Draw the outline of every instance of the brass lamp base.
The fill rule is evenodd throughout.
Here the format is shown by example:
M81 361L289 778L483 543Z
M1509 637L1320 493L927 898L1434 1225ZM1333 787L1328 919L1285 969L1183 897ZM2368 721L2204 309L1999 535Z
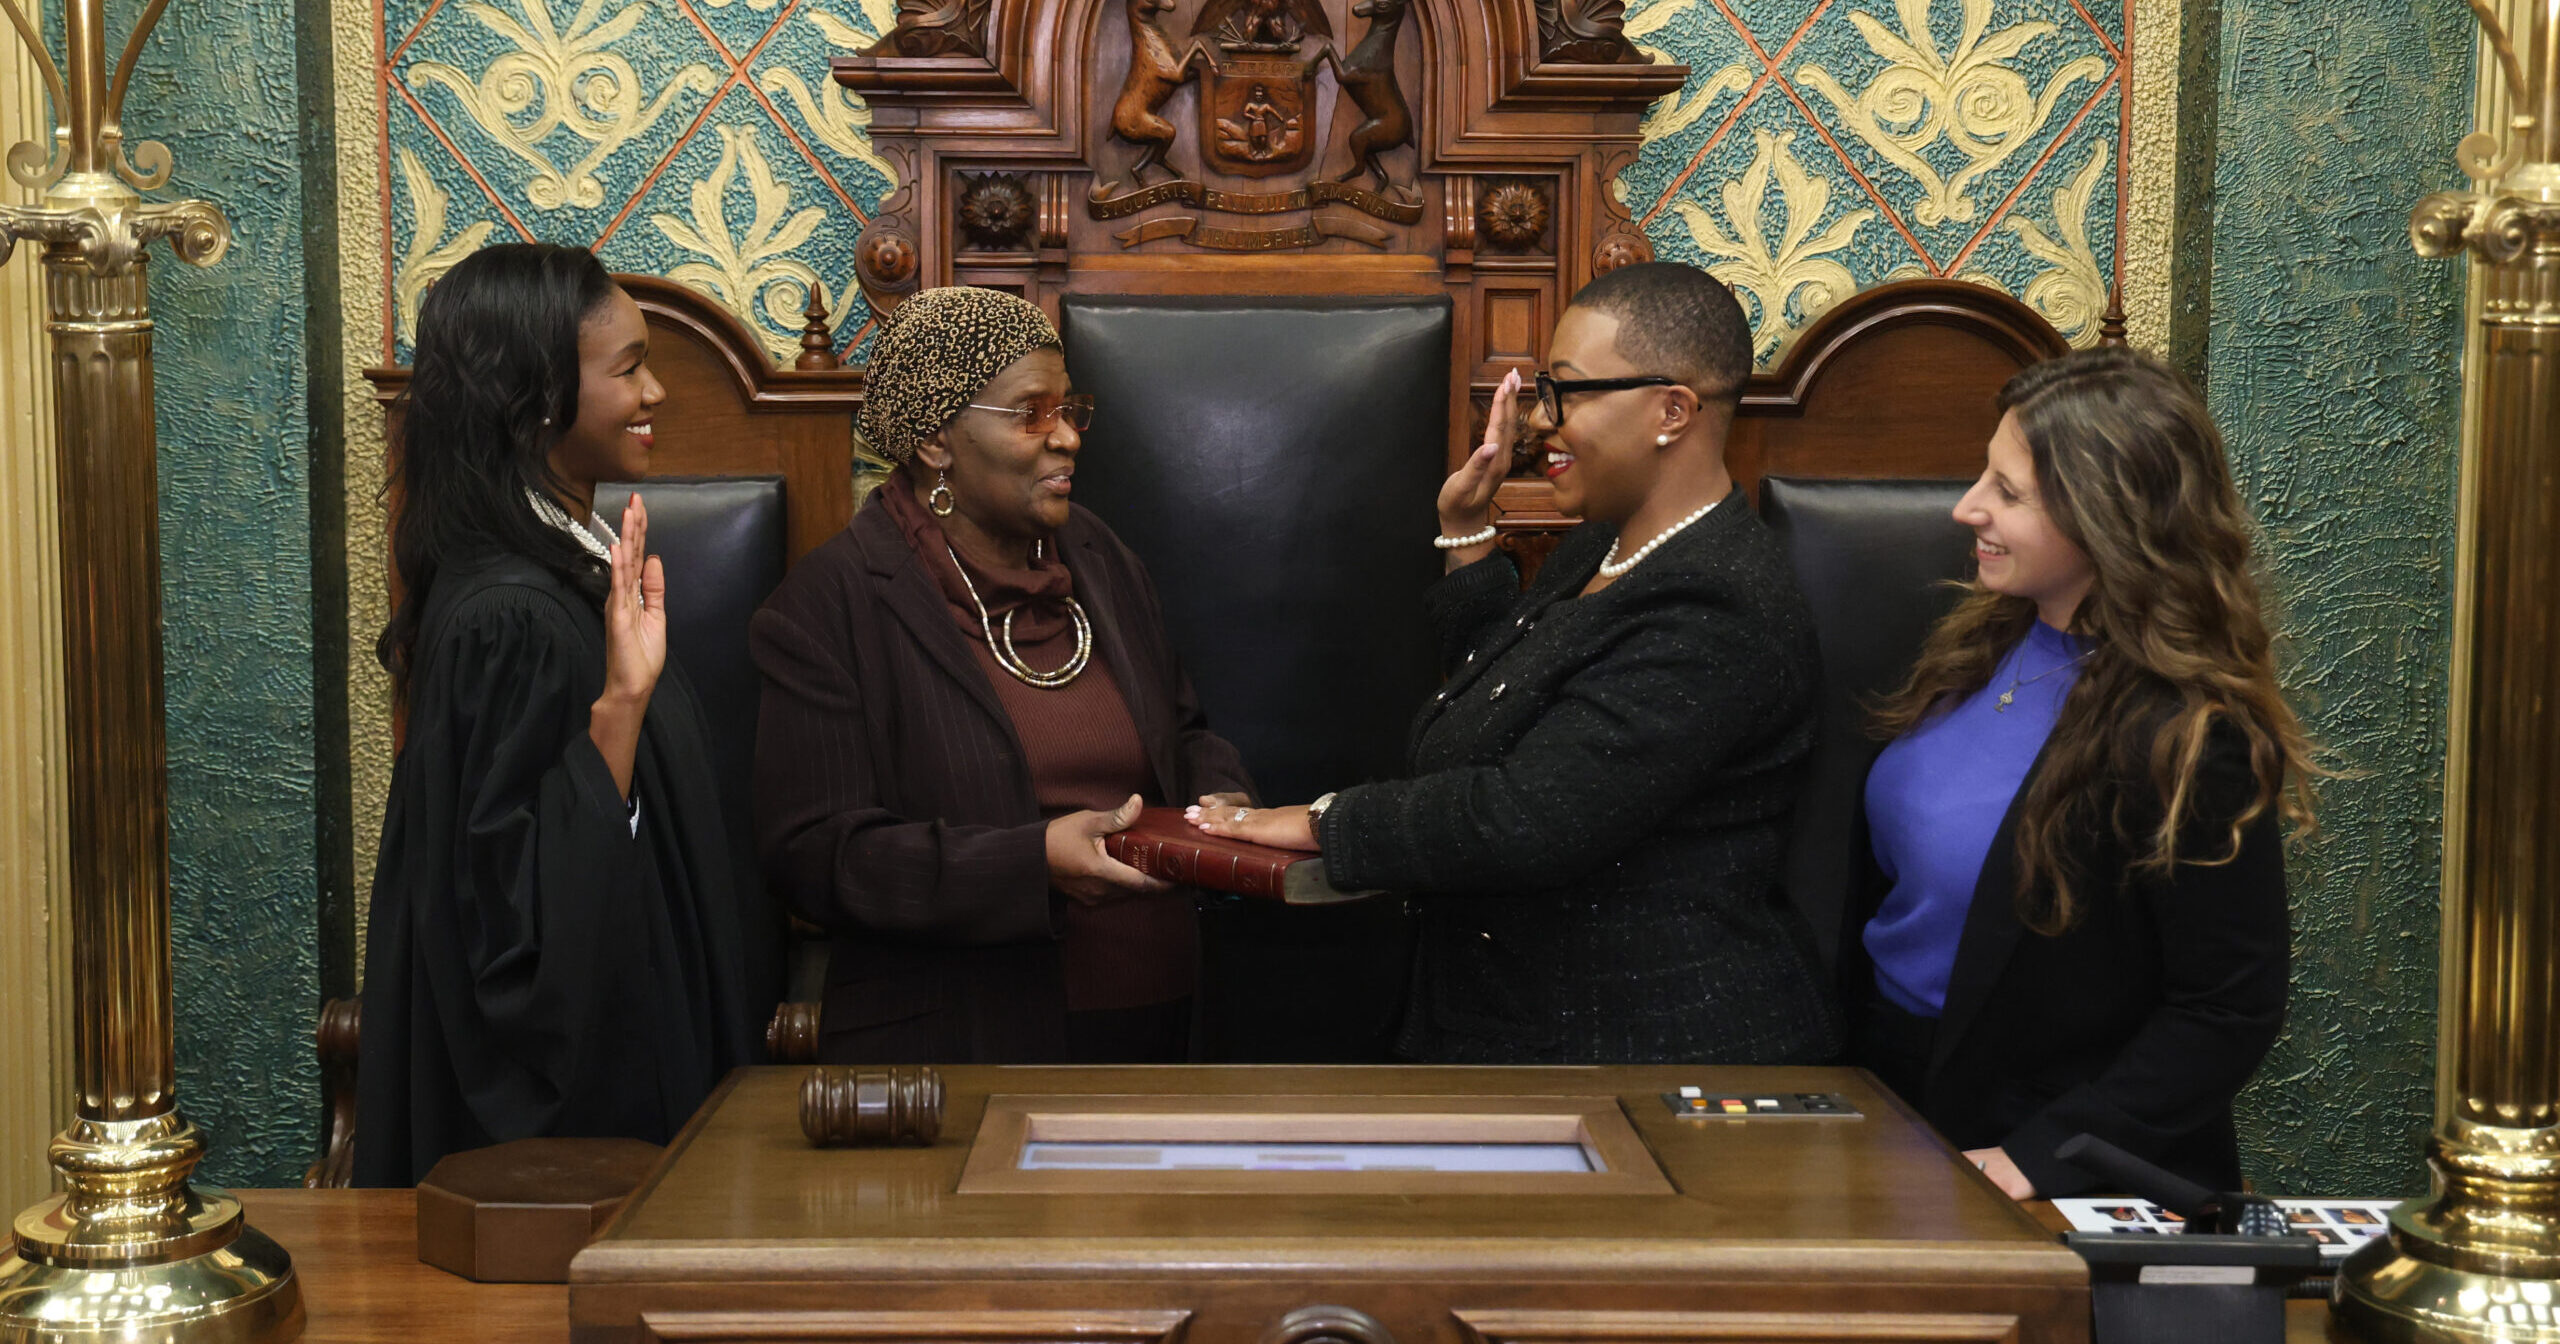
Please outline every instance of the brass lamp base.
M172 1240L197 1247L172 1257L114 1265L72 1237L46 1247L29 1238L30 1228L64 1202L58 1196L19 1219L19 1253L0 1259L0 1344L84 1344L88 1341L134 1341L138 1344L269 1344L298 1337L305 1323L299 1284L286 1251L243 1221L238 1203L216 1190L198 1190L186 1231Z
M2498 1341L2516 1344L2560 1344L2560 1133L2550 1128L2506 1128L2455 1118L2427 1147L2438 1191L2392 1210L2389 1234L2361 1248L2341 1266L2332 1290L2333 1307L2340 1320L2371 1344L2449 1344L2453 1341Z
M52 1163L71 1189L23 1212L15 1221L14 1253L0 1259L0 1344L81 1344L132 1341L136 1344L281 1344L300 1335L304 1322L300 1288L287 1251L246 1224L239 1202L220 1190L190 1186L187 1179L203 1149L195 1129L172 1110L137 1121L80 1120L52 1144Z
M2372 1241L2349 1257L2334 1281L2332 1305L2341 1322L2359 1338L2375 1344L2446 1344L2494 1341L2530 1344L2560 1343L2560 1285L2548 1279L2521 1279L2473 1272L2411 1256L2396 1243L2396 1235Z

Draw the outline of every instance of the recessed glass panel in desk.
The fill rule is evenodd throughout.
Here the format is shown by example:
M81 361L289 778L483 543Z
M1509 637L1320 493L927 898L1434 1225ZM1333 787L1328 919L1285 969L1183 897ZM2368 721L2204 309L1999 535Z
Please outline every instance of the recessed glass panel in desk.
M1193 1141L1073 1143L1033 1141L1023 1146L1020 1170L1243 1171L1303 1174L1323 1172L1580 1173L1594 1171L1596 1158L1579 1143L1433 1143L1429 1144Z
M1673 1191L1614 1096L1600 1095L1046 1095L992 1094L955 1191L959 1194L1087 1193L1456 1194L1478 1193L1669 1194Z

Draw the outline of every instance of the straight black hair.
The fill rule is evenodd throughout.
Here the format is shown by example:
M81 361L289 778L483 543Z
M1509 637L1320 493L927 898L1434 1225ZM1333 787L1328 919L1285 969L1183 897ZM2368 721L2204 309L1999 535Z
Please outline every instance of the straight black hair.
M549 447L570 428L580 397L579 329L617 290L610 275L588 250L540 243L489 246L464 259L428 289L420 311L412 377L396 406L388 491L396 497L390 548L403 593L377 645L377 656L402 692L412 663L421 615L441 570L467 557L510 553L531 559L600 601L608 578L603 564L533 511L527 493L559 500L566 486L550 468Z

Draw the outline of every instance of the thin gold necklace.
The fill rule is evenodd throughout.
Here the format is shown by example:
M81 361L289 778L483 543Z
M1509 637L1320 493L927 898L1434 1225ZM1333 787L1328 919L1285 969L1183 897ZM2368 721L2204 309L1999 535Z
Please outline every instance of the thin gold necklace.
M2015 670L2010 687L2000 694L1994 706L1996 712L2004 714L2014 701L2017 692L2023 685L2030 685L2067 668L2074 667L2095 652L2094 647L2032 677L2021 679Z
M1019 607L1009 610L1001 625L1001 635L954 550L946 542L946 548L980 618L985 639L998 664L1017 679L1036 688L1055 689L1069 684L1088 667L1092 645L1091 624L1080 604L1071 596L1064 599L1076 633L1076 647L1069 661L1059 669L1043 673L1028 666L1014 648L1012 624Z

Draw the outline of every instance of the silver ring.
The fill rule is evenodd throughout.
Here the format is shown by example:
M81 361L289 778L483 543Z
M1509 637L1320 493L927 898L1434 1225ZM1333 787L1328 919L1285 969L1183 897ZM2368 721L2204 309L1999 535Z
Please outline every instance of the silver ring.
M1247 808L1237 808L1233 820L1235 822L1242 822L1251 815L1251 809Z

